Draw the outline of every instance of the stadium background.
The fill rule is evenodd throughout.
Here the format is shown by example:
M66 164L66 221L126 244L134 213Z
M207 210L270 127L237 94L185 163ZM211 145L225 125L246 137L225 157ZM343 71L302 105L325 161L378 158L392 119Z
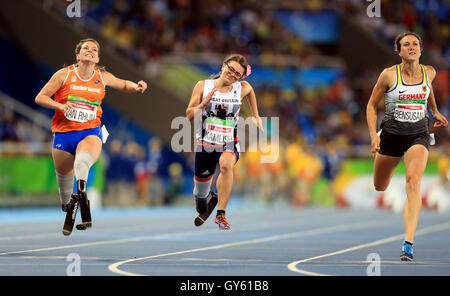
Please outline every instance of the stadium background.
M232 198L272 204L279 203L300 207L316 205L400 208L404 167L400 165L390 188L393 193L383 197L376 195L371 185L372 162L370 152L370 142L365 119L365 107L376 79L383 68L401 62L393 47L393 39L399 32L412 31L422 34L424 47L421 63L432 65L438 72L433 85L438 106L443 116L450 117L449 88L450 28L448 21L449 4L445 1L380 1L380 17L368 17L366 8L372 3L362 0L322 1L214 1L176 0L169 1L121 0L92 1L81 0L81 17L68 17L67 9L71 2L63 0L22 1L1 1L0 17L0 206L53 206L58 204L55 174L50 154L51 141L50 122L52 111L36 106L34 97L55 71L74 62L74 47L79 40L88 37L96 38L101 43L101 63L116 76L134 81L144 79L150 86L145 95L125 94L110 90L105 97L103 122L111 133L99 161L91 170L89 179L90 197L96 201L95 206L148 206L192 203L192 153L173 153L170 144L175 131L170 126L175 117L184 115L195 82L217 72L225 55L236 52L246 55L252 67L252 75L246 79L255 87L261 117L280 117L279 144L280 161L270 164L261 164L259 152L244 152L236 168ZM439 205L439 210L445 210L445 198L448 198L450 141L449 127L431 131L436 134L436 145L432 147L422 188L425 199L437 184L443 185L433 202L425 201L424 206ZM248 104L243 104L242 117L250 116ZM379 120L384 108L380 105Z

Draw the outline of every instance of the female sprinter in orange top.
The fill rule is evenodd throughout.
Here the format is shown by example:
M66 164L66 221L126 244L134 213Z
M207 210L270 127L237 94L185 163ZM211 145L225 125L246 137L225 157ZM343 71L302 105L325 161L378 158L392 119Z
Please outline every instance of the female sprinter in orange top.
M126 92L144 92L147 88L146 82L142 81L136 83L118 78L103 69L98 68L100 49L100 44L96 40L88 38L80 41L77 45L75 51L77 63L56 72L35 98L37 104L47 108L56 109L52 122L52 132L54 132L54 139L52 147L52 155L56 171L58 187L63 211L67 212L66 223L69 216L74 218L71 226L65 225L63 232L66 236L71 233L75 214L79 203L81 208L83 223L87 227L91 226L90 217L83 217L83 207L89 209L89 204L86 194L86 184L90 167L97 161L102 149L102 143L106 136L100 126L102 113L101 104L105 94L105 86ZM72 195L74 173L77 183L77 194ZM54 99L50 98L54 95Z
M421 178L426 167L430 145L430 136L428 132L428 124L429 120L427 106L429 106L434 118L434 127L448 126L448 121L438 110L431 85L436 73L433 67L421 65L419 61L422 49L422 44L420 36L410 31L397 36L395 40L395 48L402 60L400 64L385 69L380 75L369 100L367 107L367 119L371 140L371 152L376 154L374 164L374 185L376 191L384 191L388 186L393 175L395 169L403 156L406 169L406 192L407 196L403 211L405 232L405 240L402 247L401 261L412 261L414 236L418 222L422 199L420 191ZM377 106L384 96L386 109L381 125L382 132L379 137L376 130L377 114Z

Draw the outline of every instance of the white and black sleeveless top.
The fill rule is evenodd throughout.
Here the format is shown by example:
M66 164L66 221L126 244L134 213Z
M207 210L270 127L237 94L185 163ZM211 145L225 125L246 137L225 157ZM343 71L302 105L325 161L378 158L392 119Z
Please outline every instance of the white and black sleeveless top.
M385 114L382 120L381 128L387 132L400 135L409 135L428 131L428 124L429 118L427 108L427 104L430 93L430 87L427 75L424 66L420 65L422 72L422 82L412 85L404 83L401 73L400 64L395 67L397 72L396 79L396 83L385 94L385 105L386 107Z
M198 145L221 146L225 145L229 143L238 141L237 130L237 122L241 104L241 91L242 89L241 82L238 81L232 84L232 89L230 92L224 93L217 91L213 94L212 98L208 106L203 111L201 119L201 122L196 122L196 140ZM205 80L203 92L203 99L211 92L214 87L214 80Z

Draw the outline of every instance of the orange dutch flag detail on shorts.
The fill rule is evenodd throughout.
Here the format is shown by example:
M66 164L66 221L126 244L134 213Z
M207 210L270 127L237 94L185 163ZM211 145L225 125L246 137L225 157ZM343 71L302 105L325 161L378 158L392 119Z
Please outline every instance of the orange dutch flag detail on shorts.
M100 70L96 67L90 79L86 80L81 79L78 74L75 65L67 66L68 73L62 87L55 93L54 97L55 101L64 104L70 101L76 104L76 109L66 112L59 110L55 110L55 114L52 120L52 132L59 132L78 131L98 127L101 123L102 109L101 104L105 94L105 87Z

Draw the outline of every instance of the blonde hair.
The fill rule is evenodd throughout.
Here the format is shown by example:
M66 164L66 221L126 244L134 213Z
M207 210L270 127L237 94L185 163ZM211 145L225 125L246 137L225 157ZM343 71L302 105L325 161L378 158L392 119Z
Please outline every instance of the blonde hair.
M247 67L248 63L246 58L243 56L239 54L232 54L228 56L223 60L223 64L225 64L231 61L234 61L238 63L244 68L244 72L242 76L243 78L247 73ZM222 72L223 71L219 71L217 74L213 75L209 78L214 79L215 79L219 78Z

